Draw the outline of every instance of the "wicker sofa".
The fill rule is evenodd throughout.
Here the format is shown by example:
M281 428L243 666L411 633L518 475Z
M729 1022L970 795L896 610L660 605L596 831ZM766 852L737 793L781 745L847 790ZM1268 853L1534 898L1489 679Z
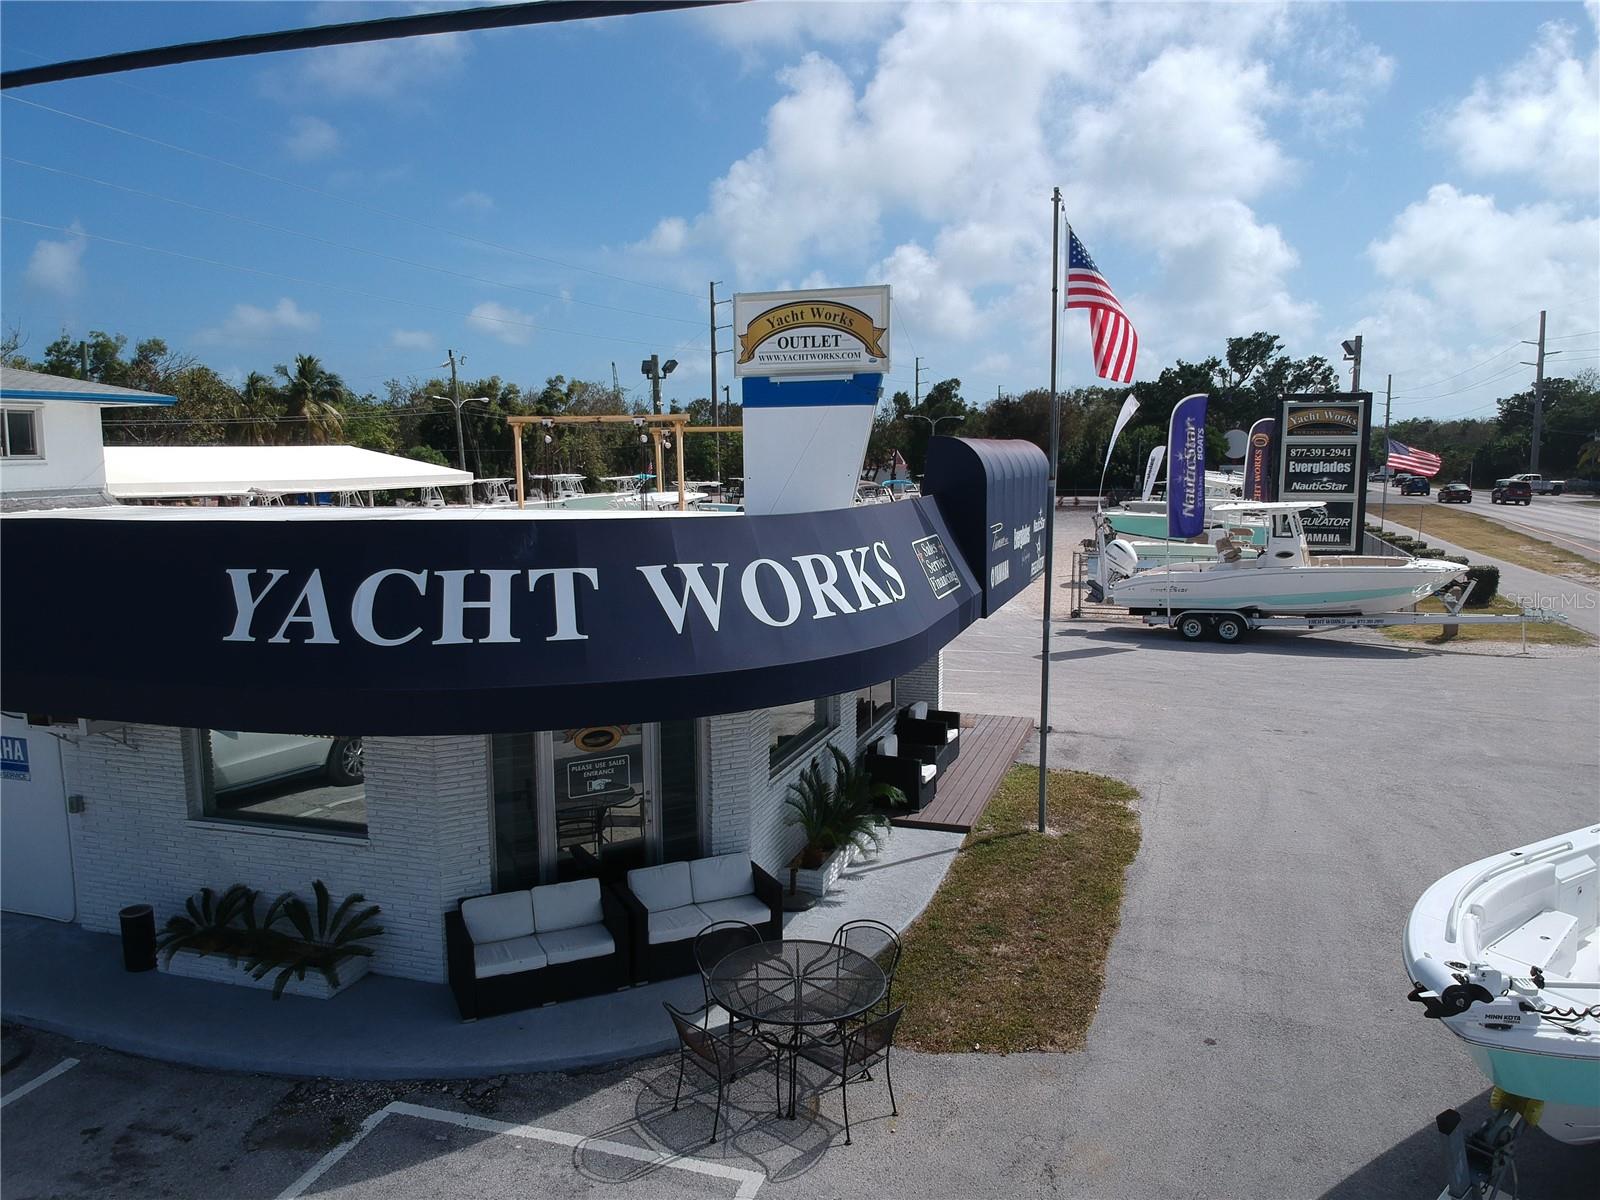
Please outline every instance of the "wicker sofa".
M872 781L893 785L905 794L908 809L919 810L930 804L936 794L939 769L937 762L938 749L934 745L902 740L896 732L879 737L870 745L863 758L863 766Z
M952 711L932 709L927 702L919 702L909 706L898 715L895 722L895 732L902 741L933 747L935 751L935 760L941 772L946 771L959 755L960 714Z
M629 919L623 903L595 879L588 879L493 895L464 898L445 918L449 983L464 1021L627 987L631 979L631 944Z
M782 884L742 854L664 864L631 870L616 890L631 919L634 980L642 982L674 978L695 972L694 937L707 926L721 920L739 920L755 926L766 940L782 937Z

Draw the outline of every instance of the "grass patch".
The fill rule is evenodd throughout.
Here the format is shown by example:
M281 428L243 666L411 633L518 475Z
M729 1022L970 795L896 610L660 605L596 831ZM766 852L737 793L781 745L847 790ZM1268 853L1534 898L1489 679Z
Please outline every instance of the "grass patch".
M1421 517L1421 537L1433 535L1454 543L1469 551L1493 557L1540 572L1563 576L1590 584L1600 581L1600 573L1594 562L1571 550L1491 520L1440 505L1433 505ZM1415 528L1409 514L1401 510L1389 524Z
M1131 806L1139 794L1121 781L1081 772L1050 771L1047 801L1047 834L1037 834L1038 768L1013 766L960 850L945 881L926 910L905 933L893 998L907 1007L897 1040L925 1051L1069 1051L1082 1047L1102 991L1105 958L1119 922L1125 874L1140 845L1140 821Z
M1596 639L1584 631L1568 624L1531 622L1526 626L1528 644L1582 646L1593 645ZM1516 624L1500 625L1462 625L1453 641L1502 642L1521 643L1522 627ZM1406 642L1442 642L1443 626L1433 625L1386 627L1384 633L1390 638ZM1498 595L1488 606L1464 610L1465 613L1488 614L1519 613L1521 608ZM1444 606L1436 599L1430 598L1417 606L1421 612L1445 612Z

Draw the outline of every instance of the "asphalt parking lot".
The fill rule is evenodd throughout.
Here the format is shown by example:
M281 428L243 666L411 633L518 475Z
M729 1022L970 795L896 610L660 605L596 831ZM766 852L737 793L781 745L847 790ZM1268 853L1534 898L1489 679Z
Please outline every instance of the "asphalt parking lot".
M1433 1115L1453 1105L1475 1121L1486 1113L1486 1085L1453 1038L1406 1002L1399 930L1418 893L1460 863L1600 819L1600 651L1473 645L1402 647L1374 635L1264 634L1239 647L1193 643L1124 623L1058 621L1052 629L1052 764L1110 773L1139 787L1144 836L1087 1049L1074 1055L896 1055L897 1119L878 1082L851 1091L854 1146L844 1147L837 1093L822 1096L794 1123L770 1115L770 1085L758 1077L736 1085L732 1134L708 1148L709 1106L670 1107L676 1062L666 1057L585 1073L437 1084L350 1084L213 1074L135 1059L26 1030L7 1030L0 1088L4 1195L151 1197L751 1197L1294 1197L1434 1199L1442 1185ZM1021 604L966 632L945 657L947 707L1035 715L1040 623ZM1534 1200L1592 1196L1600 1158L1530 1132L1519 1149L1521 1194ZM79 1061L26 1092L69 1057Z

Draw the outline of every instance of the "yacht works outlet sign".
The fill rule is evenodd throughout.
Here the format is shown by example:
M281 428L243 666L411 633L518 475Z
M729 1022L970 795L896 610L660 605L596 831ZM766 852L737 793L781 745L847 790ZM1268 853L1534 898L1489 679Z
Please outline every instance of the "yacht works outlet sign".
M735 373L738 377L765 376L888 373L890 286L873 286L782 292L742 293L734 295Z
M929 658L978 614L980 589L932 498L783 516L714 519L470 520L382 513L345 519L285 520L134 510L134 516L7 516L0 551L7 592L0 614L0 690L9 709L131 722L272 732L375 734L482 733L646 721L752 709L851 690L905 673ZM621 787L630 767L620 760L579 789Z

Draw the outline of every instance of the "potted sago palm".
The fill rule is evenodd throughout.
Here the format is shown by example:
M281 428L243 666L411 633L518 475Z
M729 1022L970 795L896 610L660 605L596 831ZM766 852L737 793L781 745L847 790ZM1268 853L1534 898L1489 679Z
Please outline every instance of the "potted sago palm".
M856 853L874 852L881 847L888 828L888 818L876 807L904 805L904 795L896 788L873 780L837 747L829 746L834 768L831 780L825 777L820 761L814 758L791 786L786 803L790 823L801 827L806 843L791 862L789 895L823 896L830 889Z

